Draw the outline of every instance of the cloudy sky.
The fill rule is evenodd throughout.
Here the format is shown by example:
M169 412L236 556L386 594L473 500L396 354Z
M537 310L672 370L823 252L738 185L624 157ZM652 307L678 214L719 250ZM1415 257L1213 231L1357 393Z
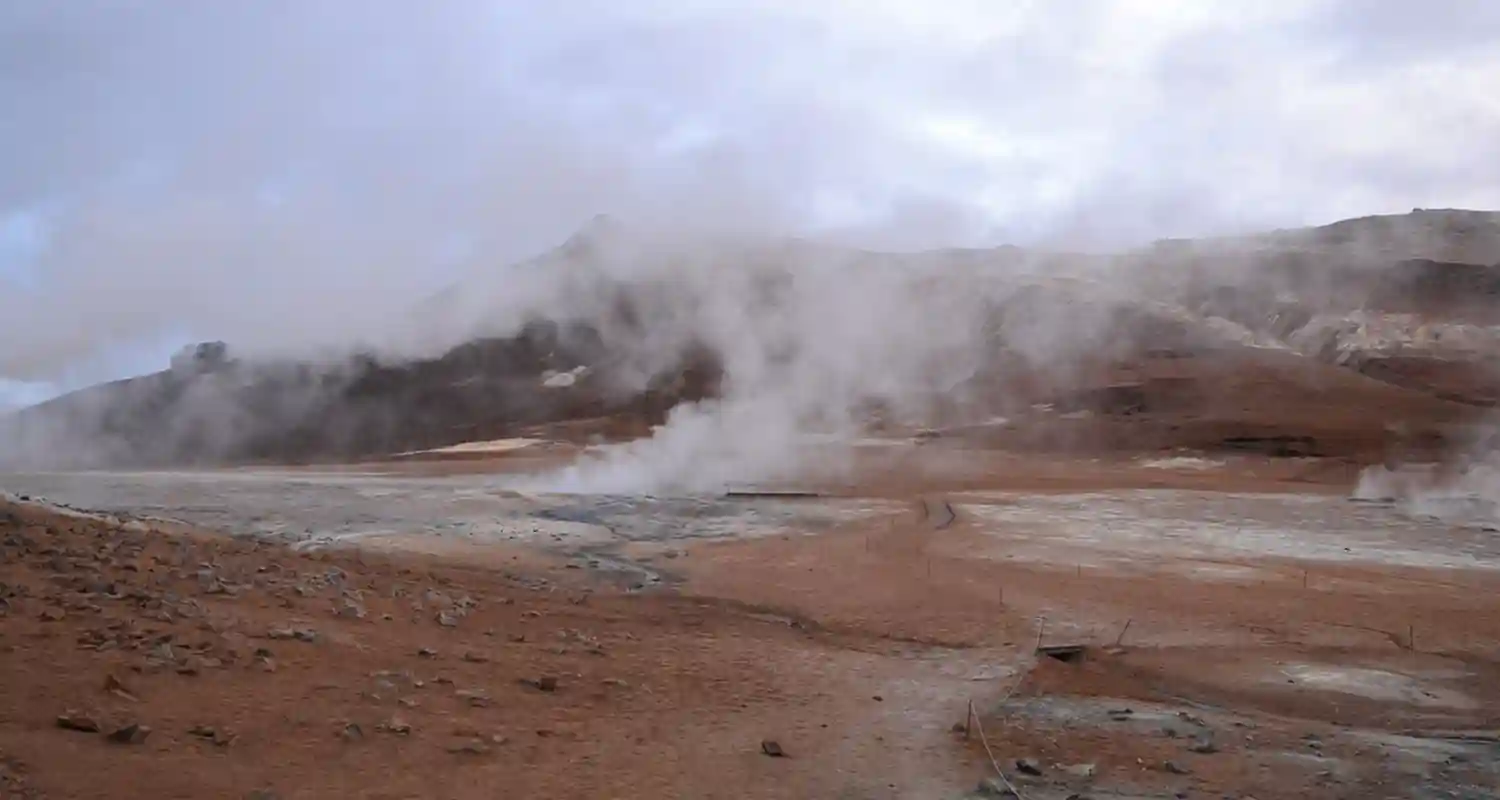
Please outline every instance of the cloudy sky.
M1489 0L1256 0L631 0L451 0L423 5L397 0L9 0L0 14L0 405L29 401L68 386L160 367L181 341L208 338L270 346L329 337L378 320L469 270L491 269L554 244L596 213L698 229L810 233L892 247L1034 243L1103 247L1158 238L1313 223L1421 207L1500 207L1500 4Z

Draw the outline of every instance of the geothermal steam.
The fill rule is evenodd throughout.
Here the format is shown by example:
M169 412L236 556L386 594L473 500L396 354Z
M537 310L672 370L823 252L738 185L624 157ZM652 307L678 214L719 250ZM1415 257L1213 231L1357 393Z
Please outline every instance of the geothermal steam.
M615 374L616 381L633 382L670 366L695 346L717 354L725 375L719 398L677 407L650 438L604 449L598 456L528 483L532 489L584 493L638 493L717 490L730 483L784 479L836 466L806 446L809 434L854 436L866 421L863 410L878 406L897 420L921 420L936 400L961 389L983 364L989 299L971 281L936 280L926 268L896 257L824 249L799 242L772 248L722 240L688 245L634 246L617 241L596 248L594 293L543 292L552 313L583 319L601 327L603 337L627 367ZM629 297L644 325L613 323L606 312L610 298Z

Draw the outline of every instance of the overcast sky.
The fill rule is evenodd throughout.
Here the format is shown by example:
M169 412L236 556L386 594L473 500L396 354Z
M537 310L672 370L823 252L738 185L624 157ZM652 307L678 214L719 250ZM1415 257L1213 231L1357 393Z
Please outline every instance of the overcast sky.
M0 14L0 406L70 385L158 367L184 338L223 338L233 342L335 335L341 326L386 315L470 269L499 265L555 244L597 212L688 227L824 234L893 247L1047 243L1090 247L1438 207L1500 207L1500 4L1491 0L1263 0L1229 3L1194 0L571 0L454 0L421 4L398 0L8 0Z

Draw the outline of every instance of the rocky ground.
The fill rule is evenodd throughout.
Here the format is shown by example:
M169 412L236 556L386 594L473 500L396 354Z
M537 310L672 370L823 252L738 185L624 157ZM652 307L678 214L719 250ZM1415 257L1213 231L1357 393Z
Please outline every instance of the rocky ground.
M593 539L446 537L436 530L315 544L246 528L241 537L194 532L195 525L129 522L17 501L3 511L0 726L6 797L572 797L958 798L963 796L1082 797L1495 797L1500 772L1500 572L1483 530L1405 516L1399 508L1344 500L1337 479L1318 482L1284 460L1014 463L994 455L988 485L907 486L871 475L861 514L742 514L693 535L694 511L665 504L637 512L684 535L622 535L610 554L666 578L643 586L589 555ZM196 476L196 507L217 506L220 520L253 516ZM738 504L852 503L845 499L743 499ZM1036 653L1037 644L1084 646L1078 658ZM542 521L578 500L527 508ZM454 469L482 477L486 464L467 460ZM753 536L754 519L780 521ZM369 502L351 516L386 513ZM432 463L386 468L431 472ZM591 507L609 525L608 503Z

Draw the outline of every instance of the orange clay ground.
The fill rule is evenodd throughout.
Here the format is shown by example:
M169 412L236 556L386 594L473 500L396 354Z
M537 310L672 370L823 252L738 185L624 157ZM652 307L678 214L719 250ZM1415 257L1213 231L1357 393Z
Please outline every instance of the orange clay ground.
M641 592L548 542L499 542L405 533L312 552L240 537L61 514L36 502L0 509L0 796L35 798L954 798L1018 793L1023 797L1494 797L1500 771L1500 574L1485 557L1467 566L1411 554L1461 551L1439 527L1345 501L1355 471L1345 463L1255 458L1165 464L980 453L962 458L930 447L917 470L911 455L877 457L859 477L824 490L882 500L879 513L780 535L624 542L609 553L665 577ZM1143 514L1166 502L1206 504L1208 517L1278 519L1261 505L1380 516L1393 554L1280 551L1222 545L1159 549L1151 537L1170 538ZM441 480L515 466L472 459L452 464L390 464L382 472ZM1144 538L1115 543L1050 532L1050 519L1101 512L1105 529ZM1038 642L1087 646L1068 662L1034 652ZM1328 516L1286 522L1318 536ZM1133 495L1142 487L1188 495Z

